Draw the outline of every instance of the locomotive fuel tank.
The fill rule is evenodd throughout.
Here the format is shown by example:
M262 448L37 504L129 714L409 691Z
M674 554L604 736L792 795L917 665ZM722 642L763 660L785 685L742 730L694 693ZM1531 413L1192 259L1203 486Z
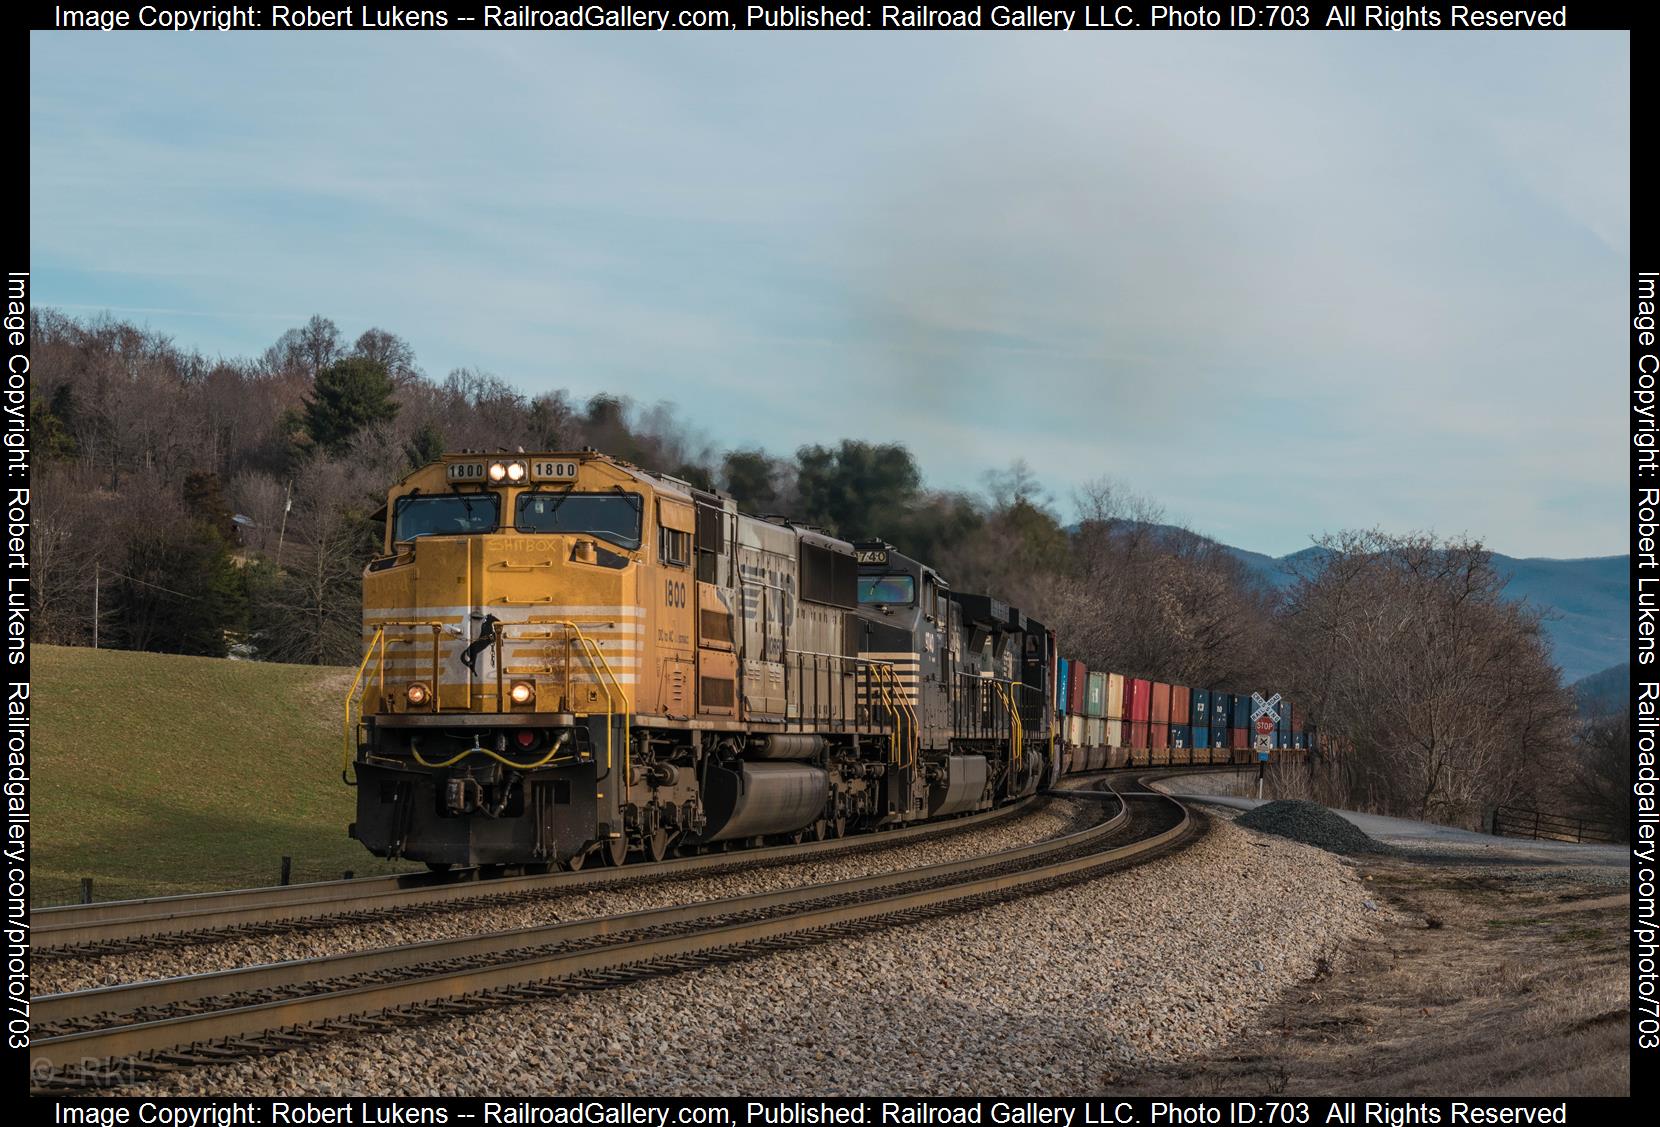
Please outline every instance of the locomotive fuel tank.
M944 783L933 786L930 791L929 817L937 817L976 809L984 795L988 778L988 760L982 756L946 756L946 779Z
M802 763L775 761L712 765L704 778L703 799L709 830L700 840L711 842L793 832L810 826L824 815L831 783L826 771Z

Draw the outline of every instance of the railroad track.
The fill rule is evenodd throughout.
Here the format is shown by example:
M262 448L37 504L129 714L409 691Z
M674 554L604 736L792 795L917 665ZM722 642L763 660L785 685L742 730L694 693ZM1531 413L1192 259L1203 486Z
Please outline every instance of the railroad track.
M595 891L734 868L765 867L871 850L954 835L1040 808L1048 799L1029 798L992 811L934 823L820 842L722 852L623 867L481 879L472 874L411 874L37 909L32 916L32 954L37 960L104 955L221 941L227 938L291 933L364 921L536 902L578 891Z
M570 922L34 998L30 1049L31 1081L37 1092L129 1083L148 1074L274 1052L351 1032L404 1027L414 1021L442 1019L511 1002L603 988L989 905L1076 883L1181 847L1201 832L1204 824L1171 798L1127 789L1100 823L1076 833L968 860L760 894Z

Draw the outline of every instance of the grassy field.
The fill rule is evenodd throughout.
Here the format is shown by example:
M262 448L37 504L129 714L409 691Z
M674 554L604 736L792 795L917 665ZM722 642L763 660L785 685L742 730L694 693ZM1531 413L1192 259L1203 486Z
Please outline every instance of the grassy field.
M34 714L32 898L39 905L77 900L81 878L92 877L95 900L278 883L281 856L292 856L295 881L392 870L345 835L354 812L354 791L340 783L341 708L350 670L38 645L31 648Z

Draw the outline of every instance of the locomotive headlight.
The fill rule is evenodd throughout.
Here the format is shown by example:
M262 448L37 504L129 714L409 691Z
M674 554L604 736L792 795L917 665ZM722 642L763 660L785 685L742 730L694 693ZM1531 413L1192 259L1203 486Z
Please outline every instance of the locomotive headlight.
M516 704L527 704L534 698L534 687L530 682L513 682L509 692L510 699Z
M502 463L497 462L490 465L488 469L488 475L491 481L498 482L503 481L507 475L507 467Z
M409 704L415 706L425 705L430 698L429 688L421 683L411 683L406 690L406 698Z
M506 465L506 475L509 480L515 482L523 480L526 475L526 468L523 463L517 462L513 462Z

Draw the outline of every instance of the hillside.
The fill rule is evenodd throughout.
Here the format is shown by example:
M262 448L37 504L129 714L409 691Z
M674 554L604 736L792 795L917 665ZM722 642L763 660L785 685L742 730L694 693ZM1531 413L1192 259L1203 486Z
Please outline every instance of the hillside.
M1594 717L1611 714L1630 707L1632 682L1630 663L1622 663L1576 681L1572 686L1581 716Z
M31 651L35 709L33 900L41 905L77 899L81 877L93 877L96 900L277 883L282 855L294 857L295 881L390 870L344 833L354 814L354 792L339 781L341 700L351 674L346 670L146 653L37 645Z
M1629 556L1614 556L1573 559L1517 558L1494 553L1494 567L1509 578L1506 594L1551 612L1544 626L1565 683L1570 683L1626 660L1630 648L1628 612L1630 603ZM1291 565L1320 551L1313 547L1279 558L1231 547L1227 549L1261 582L1281 590L1293 583Z

